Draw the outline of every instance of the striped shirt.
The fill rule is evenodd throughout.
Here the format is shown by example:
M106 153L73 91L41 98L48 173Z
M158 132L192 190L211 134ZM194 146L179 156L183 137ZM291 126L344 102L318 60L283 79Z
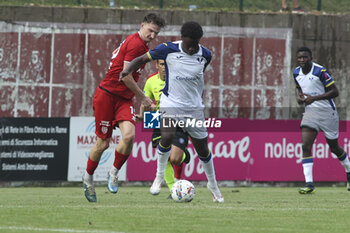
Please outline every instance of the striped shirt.
M327 69L316 63L312 63L312 68L308 74L304 74L300 66L295 69L293 73L294 79L297 87L300 87L303 93L311 96L315 96L323 94L328 90L326 88L334 84L334 80L328 72ZM336 108L333 99L327 99L315 101L311 104L306 106L306 108L311 108L316 107L322 109L327 109L331 108L336 111Z

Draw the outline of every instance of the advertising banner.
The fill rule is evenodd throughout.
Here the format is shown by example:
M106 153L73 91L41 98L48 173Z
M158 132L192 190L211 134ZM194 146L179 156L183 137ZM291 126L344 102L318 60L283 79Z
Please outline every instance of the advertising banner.
M70 134L69 152L68 173L68 181L81 181L86 168L90 150L96 142L97 138L95 134L95 124L94 117L71 117L70 120L71 129ZM94 181L107 181L107 173L110 169L114 161L115 155L114 151L121 138L121 134L119 128L118 128L113 131L112 137L110 143L110 147L103 153L98 166L94 174ZM123 166L118 175L120 181L126 181L126 173L127 161Z
M69 134L69 118L0 118L0 181L9 181L52 180L63 181L67 180L67 169Z
M209 147L213 154L217 180L237 180L260 181L304 181L301 159L302 151L300 124L300 120L261 120L233 119L222 119L222 127L219 129L208 129L209 135L208 137ZM127 176L129 181L152 181L156 173L156 157L151 144L151 130L142 128L142 124L137 124L136 137L132 154L128 161L128 165ZM313 173L315 181L346 181L346 177L345 170L336 157L330 151L322 132L320 132L315 142L312 150L312 154L314 158L314 166ZM199 162L198 156L190 143L188 149L191 154L191 161L183 167L183 173L182 178L192 180L206 180L205 174ZM339 145L349 152L350 150L349 125L345 120L340 123Z

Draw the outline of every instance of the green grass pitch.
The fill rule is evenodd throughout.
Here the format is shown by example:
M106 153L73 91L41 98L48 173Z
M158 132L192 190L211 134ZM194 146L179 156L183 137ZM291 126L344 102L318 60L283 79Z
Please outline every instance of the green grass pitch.
M348 219L350 215L350 194L345 187L318 187L315 194L309 195L301 195L297 193L297 188L265 187L222 187L221 190L225 198L225 204L213 203L209 191L203 187L196 187L196 198L191 203L176 203L168 199L168 190L163 186L160 196L151 196L148 191L149 187L120 187L118 194L109 194L106 187L101 186L96 188L98 203L88 203L83 194L83 189L79 187L51 187L0 188L0 232L69 232L77 233L149 232L199 232L203 233L216 232L292 232L349 232L350 227Z

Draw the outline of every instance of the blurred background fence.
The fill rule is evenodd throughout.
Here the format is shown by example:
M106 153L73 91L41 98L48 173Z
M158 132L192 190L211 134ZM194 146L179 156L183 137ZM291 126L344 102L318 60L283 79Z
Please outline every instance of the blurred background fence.
M281 0L0 0L0 5L8 5L21 6L25 5L32 6L60 6L95 7L105 7L143 9L178 9L201 10L239 11L256 12L254 11L261 12L261 11L272 12L280 11L281 5ZM350 7L349 0L299 0L300 5L306 12L318 12L316 11L331 13L350 13ZM287 1L290 6L292 1Z

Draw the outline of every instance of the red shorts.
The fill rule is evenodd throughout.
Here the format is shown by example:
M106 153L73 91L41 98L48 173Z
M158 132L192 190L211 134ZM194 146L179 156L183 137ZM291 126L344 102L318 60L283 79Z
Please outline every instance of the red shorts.
M95 115L95 120L96 130L95 132L97 136L103 139L110 138L112 135L113 129L117 126L118 128L118 122L123 121L130 121L135 125L135 121L136 117L134 113L134 108L132 99L126 99L109 93L97 87L94 97L93 102L93 107Z

